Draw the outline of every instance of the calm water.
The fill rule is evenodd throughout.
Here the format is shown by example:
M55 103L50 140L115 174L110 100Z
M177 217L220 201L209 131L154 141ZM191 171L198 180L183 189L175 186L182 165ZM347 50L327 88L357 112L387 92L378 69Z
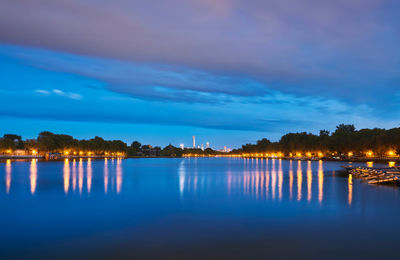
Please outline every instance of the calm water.
M400 246L400 202L399 189L391 186L371 186L337 172L344 163L217 158L181 159L141 159L50 162L0 162L0 253L2 259L116 259L121 258L192 259L205 258L228 259L238 258L247 259L284 258L329 259L348 258L377 259L392 259L397 257Z

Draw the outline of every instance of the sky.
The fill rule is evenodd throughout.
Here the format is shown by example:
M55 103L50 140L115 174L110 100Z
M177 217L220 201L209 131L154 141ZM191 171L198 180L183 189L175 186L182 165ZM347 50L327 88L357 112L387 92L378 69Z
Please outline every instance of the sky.
M72 135L78 138L101 136L107 139L120 139L128 143L137 140L143 143L164 146L169 144L191 146L191 135L195 135L198 144L210 142L212 148L237 147L265 137L274 141L287 132L306 132L318 133L320 129L334 130L339 123L353 123L358 128L392 128L400 125L400 1L394 0L268 0L176 0L162 1L116 0L112 1L98 0L0 0L0 134L15 133L27 138L34 138L43 130Z

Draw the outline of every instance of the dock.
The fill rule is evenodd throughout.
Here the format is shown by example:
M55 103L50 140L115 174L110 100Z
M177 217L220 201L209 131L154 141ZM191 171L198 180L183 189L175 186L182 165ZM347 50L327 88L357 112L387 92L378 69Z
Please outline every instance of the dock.
M396 167L377 168L373 167L351 167L343 166L347 171L350 174L354 177L361 179L369 184L395 184L400 185L400 168Z

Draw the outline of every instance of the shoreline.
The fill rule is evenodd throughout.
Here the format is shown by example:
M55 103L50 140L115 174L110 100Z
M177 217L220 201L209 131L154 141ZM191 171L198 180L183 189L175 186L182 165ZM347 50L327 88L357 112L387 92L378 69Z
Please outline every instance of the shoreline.
M325 157L318 158L296 157L297 158L289 157L279 157L281 158L273 157L249 157L211 156L185 157L178 157L156 156L129 156L125 157L95 156L67 156L55 159L46 159L45 156L8 156L0 155L0 162L8 160L17 161L21 160L22 161L35 159L45 161L62 161L66 159L141 159L168 158L172 159L183 158L231 158L254 159L280 159L284 160L307 161L318 161L320 160L325 161L348 162L346 163L358 162L362 162L387 163L391 162L400 163L400 158L352 158L354 159L346 158L341 159Z

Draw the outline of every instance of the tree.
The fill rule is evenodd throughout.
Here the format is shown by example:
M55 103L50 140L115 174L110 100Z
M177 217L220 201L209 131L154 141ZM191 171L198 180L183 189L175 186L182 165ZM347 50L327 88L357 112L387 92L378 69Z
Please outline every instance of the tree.
M45 131L40 133L37 139L38 146L39 150L44 151L49 151L51 152L56 150L57 148L58 150L58 146L55 134L52 133L47 131Z
M320 130L320 132L319 136L322 137L326 137L330 135L330 132L327 130Z
M13 150L16 149L24 149L24 147L23 142L21 136L13 134L6 134L2 137L10 148L8 148ZM14 143L14 145L10 144L13 143Z
M352 124L345 125L347 124L345 124L341 124L336 127L336 132L335 130L334 134L344 133L342 134L350 134L354 132L355 132L355 126Z
M337 126L335 131L332 135L332 141L333 149L331 150L334 150L340 154L347 153L353 150L354 146L355 128L353 124L348 125L344 124L341 124Z
M174 145L169 144L168 146L164 147L165 148L161 150L160 154L161 156L170 157L181 157L183 153L183 150L180 148L172 146Z

